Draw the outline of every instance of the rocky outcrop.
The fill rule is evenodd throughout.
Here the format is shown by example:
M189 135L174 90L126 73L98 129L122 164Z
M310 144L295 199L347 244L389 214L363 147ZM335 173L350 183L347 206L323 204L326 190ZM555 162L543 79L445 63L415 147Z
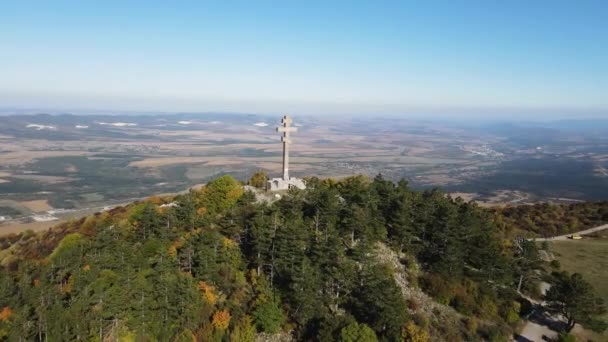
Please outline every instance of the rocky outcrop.
M459 324L461 315L452 308L448 306L438 303L417 287L416 288L414 279L417 277L419 268L414 258L405 254L400 255L382 243L377 243L375 247L376 260L380 263L390 265L394 272L394 279L401 290L402 294L408 305L408 310L411 315L416 314L421 314L430 321ZM407 270L402 260L407 260L411 266Z

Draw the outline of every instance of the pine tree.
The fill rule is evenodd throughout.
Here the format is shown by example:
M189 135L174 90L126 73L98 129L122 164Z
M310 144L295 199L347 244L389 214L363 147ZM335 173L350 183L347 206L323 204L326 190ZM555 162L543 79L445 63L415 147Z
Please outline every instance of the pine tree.
M600 316L606 313L606 307L602 299L595 294L592 287L578 272L571 275L565 272L553 273L554 280L551 287L547 292L544 299L549 303L548 308L554 312L563 315L566 319L566 332L570 332L577 322L587 327L601 332L605 330L607 326L606 322L602 321Z

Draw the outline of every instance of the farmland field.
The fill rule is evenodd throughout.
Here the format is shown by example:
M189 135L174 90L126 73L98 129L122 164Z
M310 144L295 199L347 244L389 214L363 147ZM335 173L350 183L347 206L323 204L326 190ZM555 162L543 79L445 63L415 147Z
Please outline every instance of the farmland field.
M0 128L0 197L2 212L19 222L33 213L59 209L85 210L162 193L178 192L222 174L230 174L243 181L259 170L264 170L272 177L280 175L282 146L274 128L280 119L274 115L204 114L115 115L23 115L3 116ZM596 133L564 131L559 127L539 129L533 125L496 126L489 124L465 125L453 122L349 118L342 120L293 116L299 130L293 137L290 172L295 176L339 177L362 174L372 177L380 174L391 180L405 179L416 189L440 187L486 205L521 204L544 200L568 202L601 199L608 191L608 133L608 120ZM30 124L45 125L54 128L40 130L28 128Z

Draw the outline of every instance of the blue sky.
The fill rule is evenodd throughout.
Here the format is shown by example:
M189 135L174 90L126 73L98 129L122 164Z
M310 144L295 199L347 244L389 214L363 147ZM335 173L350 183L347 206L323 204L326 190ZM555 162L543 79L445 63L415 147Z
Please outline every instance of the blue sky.
M426 1L422 2L348 1L272 1L162 2L144 1L11 1L0 4L0 106L181 111L212 111L324 113L334 114L393 113L476 113L483 115L542 114L599 115L608 113L608 1Z

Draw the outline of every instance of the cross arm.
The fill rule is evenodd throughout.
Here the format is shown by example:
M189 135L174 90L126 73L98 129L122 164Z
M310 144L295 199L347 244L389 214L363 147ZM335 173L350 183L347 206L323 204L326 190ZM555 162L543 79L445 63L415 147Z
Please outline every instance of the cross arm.
M286 133L297 132L297 127L277 127L277 132Z

